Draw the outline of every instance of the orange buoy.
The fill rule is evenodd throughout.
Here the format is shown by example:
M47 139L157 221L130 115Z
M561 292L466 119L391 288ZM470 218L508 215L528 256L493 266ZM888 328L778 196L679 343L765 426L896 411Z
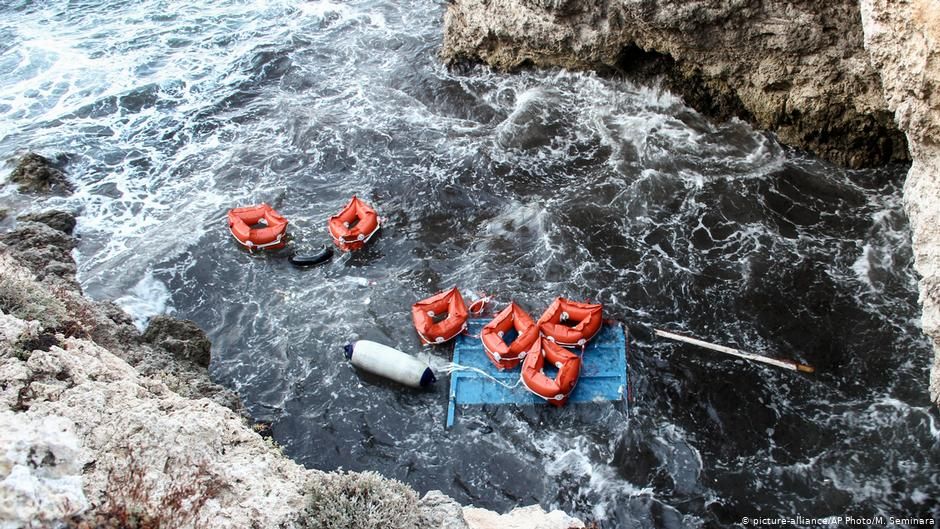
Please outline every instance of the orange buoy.
M583 346L595 335L602 325L602 305L576 302L559 297L552 304L542 315L537 323L542 334L552 341L564 346Z
M228 223L231 233L238 242L250 250L259 249L273 250L283 248L286 243L285 236L288 223L287 219L282 216L269 205L264 203L259 205L232 209L228 213ZM262 224L264 227L255 227Z
M353 251L361 249L380 228L380 220L374 209L354 195L341 212L329 218L328 223L328 230L335 244L343 251Z
M580 357L542 336L534 342L527 353L523 363L521 378L523 385L531 392L547 400L550 404L559 407L564 405L575 388L580 374L582 362ZM544 372L545 360L559 369L554 379L548 377Z
M501 370L514 368L526 357L526 352L539 335L538 327L530 316L516 303L512 302L491 321L485 325L481 331L480 336L485 352L492 362ZM513 330L517 333L515 338L509 345L505 340L505 335Z
M424 345L435 343L437 344L449 341L466 329L468 316L468 312L463 299L456 287L422 300L412 305L412 314L415 327Z

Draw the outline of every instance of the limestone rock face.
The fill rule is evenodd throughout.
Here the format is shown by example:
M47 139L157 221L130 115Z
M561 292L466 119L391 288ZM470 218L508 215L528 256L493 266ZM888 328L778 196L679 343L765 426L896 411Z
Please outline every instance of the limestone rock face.
M70 252L77 242L67 231L75 223L71 215L46 212L21 222L11 231L0 235L0 288L4 287L5 281L24 274L16 271L22 265L46 286L18 280L20 294L16 297L29 301L37 317L44 320L46 334L60 332L72 336L85 336L121 357L147 376L157 376L174 391L188 397L207 397L238 412L243 409L235 392L210 381L206 368L208 364L211 345L204 332L192 323L165 316L158 317L147 343L141 344L142 338L128 315L112 302L95 302L83 297L75 276L76 268ZM5 296L0 293L0 306Z
M860 0L865 39L865 45L875 66L880 72L886 100L895 113L899 126L907 135L913 160L904 188L904 204L911 223L916 270L920 275L920 301L923 308L922 327L933 342L935 355L930 378L931 399L940 406L940 10L934 0Z
M634 76L664 76L668 88L682 95L691 106L723 119L736 115L777 133L783 143L807 149L833 161L853 167L871 166L908 158L904 137L893 123L882 94L880 80L865 51L857 0L736 0L725 2L700 0L454 0L446 9L442 57L448 64L477 60L507 71L527 65L621 71Z
M547 513L539 506L535 505L527 507L517 508L506 514L500 515L491 511L470 507L464 508L464 517L471 529L576 529L585 527L581 521L571 517L561 511L557 510Z
M241 416L207 398L186 398L168 388L160 371L147 377L97 343L84 337L59 335L41 348L32 347L42 326L0 312L0 438L0 481L0 523L22 528L22 519L34 519L41 515L49 519L102 502L103 492L126 465L131 454L135 454L141 478L151 488L154 503L178 480L202 465L206 476L224 485L203 508L204 518L212 520L211 527L291 527L304 504L303 486L318 473L302 468L283 456L278 449L248 428ZM1 251L0 279L13 274L29 298L52 300L48 285L29 279L28 273ZM131 351L121 351L129 356L153 356L154 349L145 344L131 345Z
M73 423L63 418L55 416L35 418L25 418L11 412L0 410L0 529L18 529L35 520L53 519L87 509L88 502L82 489L81 473L84 462L79 439L75 436Z
M276 527L292 522L303 505L303 484L311 473L282 456L278 450L248 429L234 412L205 399L191 400L180 396L155 379L141 377L131 366L92 342L69 337L61 347L54 346L48 351L34 351L25 362L16 358L5 358L0 401L20 410L15 419L18 423L59 420L75 425L75 433L82 441L82 457L75 459L87 495L92 502L98 502L112 477L108 472L124 464L129 453L135 452L146 482L153 484L157 496L183 472L190 472L197 464L204 465L206 475L226 484L203 509L206 518L213 520L212 526L221 528ZM83 458L95 462L81 473Z
M419 502L422 513L418 526L430 529L470 529L463 515L462 506L451 498L439 491L429 491Z

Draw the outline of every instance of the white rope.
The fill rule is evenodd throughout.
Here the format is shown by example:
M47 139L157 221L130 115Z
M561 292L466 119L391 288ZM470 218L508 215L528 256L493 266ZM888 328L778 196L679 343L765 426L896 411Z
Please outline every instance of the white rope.
M416 331L424 342L424 346L439 344L445 343L455 338L462 333L467 330L467 325L465 322L462 327L453 335L449 337L444 337L438 336L433 340L429 339L427 336L416 329Z
M282 233L277 236L275 240L268 243L262 244L255 244L254 247L259 248L264 248L276 245L281 243L284 233Z
M483 346L484 350L498 361L507 361L522 360L526 357L527 351L520 352L517 356L513 357L505 357L499 354L498 352L492 351L488 348L484 341Z
M338 243L339 242L341 242L341 236L336 235L333 230L333 226L332 223L328 223L328 232L333 240Z
M553 396L546 396L541 394L537 392L526 384L520 373L519 383L520 381L526 389L537 396L546 400L562 400L567 397L574 393L574 391L580 379L580 373L578 378L575 379L575 383L571 390L567 393L560 393ZM544 374L544 371L541 372Z
M250 239L246 241L239 239L235 232L230 227L230 232L237 241L248 249L257 248L261 249L276 245L281 243L282 239L286 232L283 232L277 235L276 239L268 243L261 244L257 244L253 243Z
M381 224L377 222L377 225L374 230L367 235L361 234L355 237L352 237L344 235L336 235L333 231L332 225L328 225L328 231L335 241L339 243L349 244L359 242L367 243L373 236L381 228Z
M493 296L485 295L480 298L475 300L470 304L469 311L472 314L477 315L482 314L485 310L488 303L493 300ZM471 310L477 303L481 304L480 310L476 311Z
M510 390L515 390L522 382L522 378L518 379L516 383L511 385L504 382L494 377L485 371L481 369L469 366L462 365L450 362L444 365L443 367L439 368L439 371L450 374L454 372L459 372L472 371L480 374L498 384Z
M589 341L595 337L599 331L594 332L596 333L588 337L583 337L579 339L577 343L568 343L559 341L554 337L540 332L540 336L543 336L550 341L559 345L566 348L575 347L580 347L584 349Z
M370 233L363 239L360 239L364 242L368 242L371 239L374 234L378 232L381 227L381 219L377 219L377 224L374 230Z

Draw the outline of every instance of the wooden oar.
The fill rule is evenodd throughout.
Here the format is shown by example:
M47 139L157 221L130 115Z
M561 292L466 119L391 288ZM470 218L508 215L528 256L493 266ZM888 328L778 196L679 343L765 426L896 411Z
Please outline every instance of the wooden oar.
M766 357L742 351L736 349L707 342L697 339L683 336L659 329L653 329L658 336L691 344L750 360L756 361L792 370L808 373L813 373L815 369L811 366L802 364L789 360L780 360Z

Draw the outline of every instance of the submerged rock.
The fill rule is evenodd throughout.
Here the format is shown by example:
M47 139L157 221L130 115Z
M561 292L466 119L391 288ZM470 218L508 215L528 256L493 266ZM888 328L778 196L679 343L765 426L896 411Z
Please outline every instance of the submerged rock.
M56 191L62 191L71 192L73 188L63 172L59 169L48 159L36 153L30 152L22 157L10 177L10 182L18 184L20 192L38 192L42 193Z
M449 64L480 61L505 71L529 66L600 70L642 80L662 78L669 89L683 96L689 105L721 119L737 116L777 133L783 143L813 151L824 158L853 167L881 165L889 161L909 159L904 137L894 124L883 97L879 78L864 50L858 3L854 0L749 1L667 0L652 2L630 0L456 0L448 4L441 57Z

